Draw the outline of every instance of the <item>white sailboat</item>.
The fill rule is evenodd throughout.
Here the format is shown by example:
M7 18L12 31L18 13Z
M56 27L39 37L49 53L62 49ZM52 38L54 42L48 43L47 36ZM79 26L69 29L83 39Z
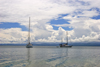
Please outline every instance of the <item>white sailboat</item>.
M30 16L29 19L29 27L28 38L28 45L27 43L26 48L32 48L33 47L31 43L30 42Z
M72 45L68 45L68 32L66 32L67 36L66 41L67 39L67 43L63 44L61 42L60 47L72 47Z

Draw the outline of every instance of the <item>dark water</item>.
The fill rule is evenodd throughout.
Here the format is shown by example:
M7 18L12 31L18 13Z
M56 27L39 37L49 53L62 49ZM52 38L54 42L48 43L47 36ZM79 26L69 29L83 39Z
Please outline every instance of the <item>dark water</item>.
M79 46L81 47L77 46L70 48L60 48L55 46L54 48L54 46L52 47L53 46L47 47L42 47L44 46L40 47L41 46L37 47L36 46L34 47L29 49L22 46L0 46L0 67L100 67L100 47L95 47Z

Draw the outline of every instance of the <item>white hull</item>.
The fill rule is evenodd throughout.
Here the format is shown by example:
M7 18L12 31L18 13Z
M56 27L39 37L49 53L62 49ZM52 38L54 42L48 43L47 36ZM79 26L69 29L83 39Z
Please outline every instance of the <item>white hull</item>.
M32 44L28 44L27 43L26 48L33 48Z

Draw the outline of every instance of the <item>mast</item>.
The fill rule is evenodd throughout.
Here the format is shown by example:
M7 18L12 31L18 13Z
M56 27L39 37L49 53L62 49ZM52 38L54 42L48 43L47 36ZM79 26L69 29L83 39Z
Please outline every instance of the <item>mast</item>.
M29 19L29 28L28 37L28 41L30 45L30 16Z
M66 31L67 39L66 37L67 43L68 46L68 31Z
M29 26L28 37L28 45L27 43L26 48L32 48L32 44L30 42L30 16L29 18Z
M63 42L63 38L61 38L61 45Z

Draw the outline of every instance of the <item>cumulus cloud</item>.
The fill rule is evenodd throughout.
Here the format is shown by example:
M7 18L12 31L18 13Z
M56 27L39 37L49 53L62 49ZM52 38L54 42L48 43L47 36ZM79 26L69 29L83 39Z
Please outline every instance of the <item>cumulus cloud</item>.
M99 10L96 9L100 9L99 2L100 4L100 1L99 0L93 1L95 0L58 0L23 0L10 0L8 1L4 0L0 0L0 22L10 22L14 23L16 22L27 27L28 29L28 17L31 17L31 41L34 42L60 42L62 37L63 39L64 37L64 42L66 38L66 31L68 31L69 32L68 37L69 35L69 40L72 42L78 42L82 41L84 42L89 40L92 41L92 40L96 41L100 40L100 20L94 19L91 18L100 14ZM11 43L11 42L20 43L22 42L23 43L27 42L27 38L28 32L26 31L22 31L21 28L11 28L9 29L0 29L0 43L8 42ZM50 20L54 19L58 20L60 16L61 18L59 19L70 20L65 22L69 22L71 24L57 24L53 25L48 23ZM70 27L74 29L69 31L67 30L65 30L61 27ZM58 28L58 30L54 30L53 26L57 26ZM61 14L69 14L66 16L61 16Z
M23 31L25 32L23 32L20 28L12 28L8 29L0 29L0 32L3 32L1 33L0 34L1 43L15 43L19 42L19 44L22 40L22 42L26 42L28 37L26 36L28 36L28 32Z

